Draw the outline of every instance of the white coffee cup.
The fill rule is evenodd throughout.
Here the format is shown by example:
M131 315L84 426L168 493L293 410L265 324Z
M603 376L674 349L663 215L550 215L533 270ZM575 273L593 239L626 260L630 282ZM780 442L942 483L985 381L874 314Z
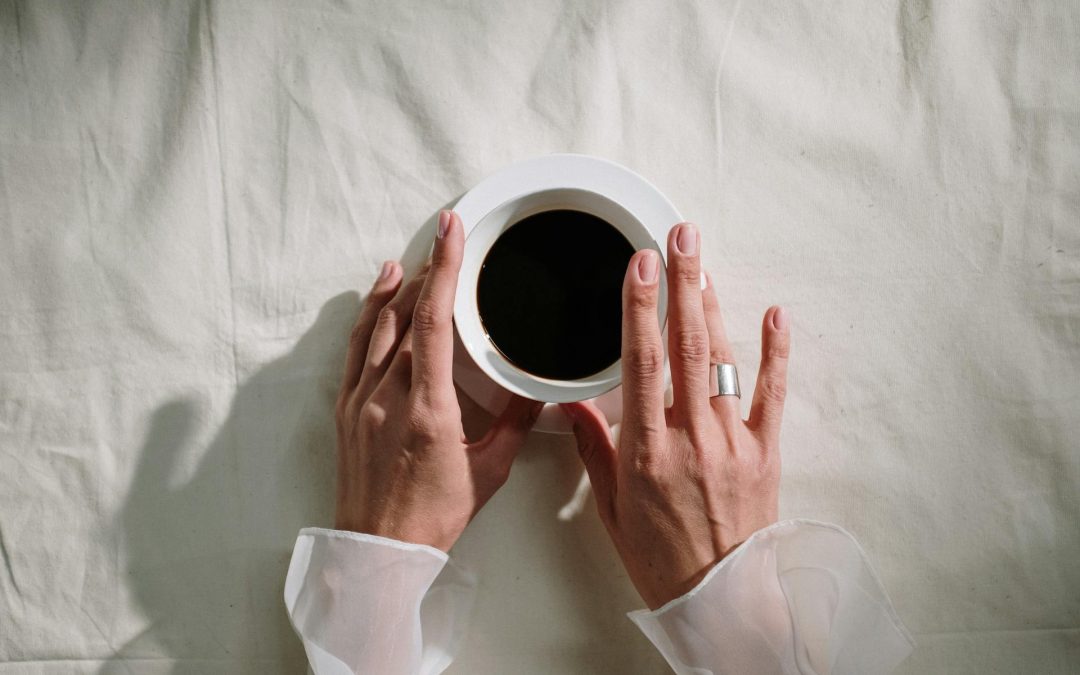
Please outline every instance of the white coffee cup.
M573 380L558 380L541 377L518 368L499 351L488 337L477 304L477 282L485 256L500 235L522 219L544 211L562 209L581 211L599 217L619 230L636 250L650 248L658 252L664 270L666 232L682 218L666 198L643 178L628 169L608 161L581 155L551 155L520 162L486 179L464 195L454 208L462 219L467 239L455 300L454 319L461 346L486 378L505 390L534 400L555 403L592 399L616 388L621 382L621 360L591 376ZM479 384L475 377L459 376L462 369L456 362L455 378L466 393L483 405L491 393L477 392ZM660 274L658 321L662 327L666 321L667 299L665 274ZM566 247L574 246L574 241L566 241Z

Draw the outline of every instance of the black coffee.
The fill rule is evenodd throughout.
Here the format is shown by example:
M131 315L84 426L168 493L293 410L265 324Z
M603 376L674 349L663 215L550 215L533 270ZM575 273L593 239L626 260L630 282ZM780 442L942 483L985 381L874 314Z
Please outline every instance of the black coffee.
M577 380L602 371L619 359L621 344L621 291L623 278L634 248L616 228L596 216L573 210L552 210L527 217L506 230L489 250L479 274L477 295L480 318L492 343L510 361L523 370L546 379Z

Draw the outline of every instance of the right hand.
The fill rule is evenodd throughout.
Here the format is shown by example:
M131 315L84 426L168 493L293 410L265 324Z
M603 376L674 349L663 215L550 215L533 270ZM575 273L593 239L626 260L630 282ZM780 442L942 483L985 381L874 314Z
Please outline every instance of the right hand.
M704 292L700 288L700 236L695 226L685 223L672 228L668 242L669 331L668 350L674 394L674 406L664 409L663 346L657 316L659 257L654 250L642 250L633 255L624 280L622 344L623 388L623 425L618 448L614 444L604 414L589 402L562 405L572 418L580 455L590 476L600 516L637 590L652 610L692 590L715 564L757 530L777 521L780 468L779 439L790 339L786 312L780 307L769 308L763 320L762 358L749 419L742 421L738 399L731 396L708 397L709 364L733 362L711 279Z

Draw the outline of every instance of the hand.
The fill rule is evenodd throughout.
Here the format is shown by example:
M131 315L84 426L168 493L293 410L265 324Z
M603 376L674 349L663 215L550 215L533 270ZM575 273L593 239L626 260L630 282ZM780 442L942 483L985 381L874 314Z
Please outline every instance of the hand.
M336 527L432 546L447 552L476 513L507 479L514 458L540 411L542 404L515 396L487 434L474 444L466 440L452 378L453 336L452 315L457 279L463 255L464 235L459 217L451 212L442 211L431 263L401 289L401 267L387 261L352 331L343 380L336 407L338 458Z
M778 446L789 349L788 317L781 307L770 308L764 316L761 365L748 422L741 418L738 398L731 396L709 397L709 363L733 363L711 279L703 292L700 288L700 235L693 225L681 224L672 229L668 242L669 330L668 349L674 394L674 406L664 409L663 345L657 319L659 259L653 250L641 250L632 258L624 280L622 346L623 390L623 420L619 446L614 446L604 414L590 403L567 404L562 407L572 417L579 450L593 486L600 515L637 590L652 610L692 589L716 563L757 530L777 521L780 458Z

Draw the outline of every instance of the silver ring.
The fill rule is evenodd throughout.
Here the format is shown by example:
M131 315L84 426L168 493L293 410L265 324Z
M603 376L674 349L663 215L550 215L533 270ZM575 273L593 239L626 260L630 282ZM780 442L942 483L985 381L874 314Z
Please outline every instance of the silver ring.
M730 363L720 363L718 364L710 364L710 397L723 396L733 396L741 398L738 376L736 366Z

